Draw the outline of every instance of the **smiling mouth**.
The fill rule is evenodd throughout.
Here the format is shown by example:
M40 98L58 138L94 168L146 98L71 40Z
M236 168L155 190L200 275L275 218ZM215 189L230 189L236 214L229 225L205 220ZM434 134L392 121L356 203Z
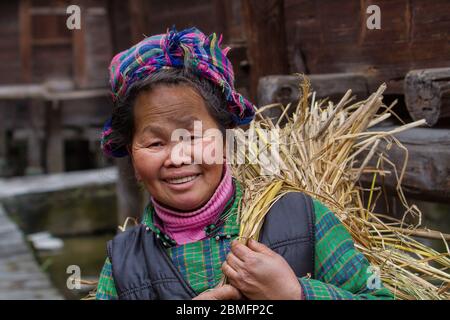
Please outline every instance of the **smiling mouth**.
M193 175L179 178L167 179L164 180L164 181L170 184L181 184L189 182L197 178L200 174L195 174L197 175Z

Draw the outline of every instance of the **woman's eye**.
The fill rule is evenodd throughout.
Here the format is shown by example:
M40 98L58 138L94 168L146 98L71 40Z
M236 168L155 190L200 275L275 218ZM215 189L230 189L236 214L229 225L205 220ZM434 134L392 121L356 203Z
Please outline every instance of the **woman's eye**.
M160 142L154 142L148 145L150 146L147 147L158 147L162 146L162 143Z

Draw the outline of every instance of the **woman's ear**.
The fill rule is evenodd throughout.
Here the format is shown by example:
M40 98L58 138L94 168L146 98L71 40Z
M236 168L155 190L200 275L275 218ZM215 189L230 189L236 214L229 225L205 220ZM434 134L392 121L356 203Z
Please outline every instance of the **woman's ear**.
M142 183L142 178L141 176L136 169L134 165L134 161L132 156L130 154L131 161L133 168L135 176L136 181L140 183L141 181Z
M135 168L134 162L134 158L132 152L131 146L130 145L126 145L128 146L126 147L130 158L131 164L133 168L136 180L139 182L143 181L142 180L142 178Z
M139 183L142 182L142 179L138 172L135 170L135 177L138 183L139 181Z

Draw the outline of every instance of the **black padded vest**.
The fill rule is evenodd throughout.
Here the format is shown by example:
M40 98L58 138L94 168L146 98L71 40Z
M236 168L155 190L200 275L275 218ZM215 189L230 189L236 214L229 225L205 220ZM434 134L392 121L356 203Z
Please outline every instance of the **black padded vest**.
M161 242L152 231L148 231L142 224L115 236L107 245L108 256L112 264L113 276L119 299L191 299L197 295L173 264ZM279 199L272 207L266 216L260 235L260 241L285 258L298 277L305 276L308 272L314 277L315 217L312 199L303 193L291 192Z

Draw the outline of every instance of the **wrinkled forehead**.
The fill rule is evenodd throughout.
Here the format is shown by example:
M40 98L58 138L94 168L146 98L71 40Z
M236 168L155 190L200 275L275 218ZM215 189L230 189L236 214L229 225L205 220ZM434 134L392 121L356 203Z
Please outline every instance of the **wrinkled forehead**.
M201 95L196 92L196 90L187 86L174 86L166 87L162 86L154 88L150 91L144 92L138 95L134 105L134 117L137 128L142 122L149 122L146 124L151 124L155 123L161 124L166 123L173 123L185 127L191 125L196 120L204 119L208 114L205 102Z
M156 135L161 135L169 132L175 129L181 129L181 128L189 130L194 130L194 121L202 121L198 117L191 115L183 115L185 116L175 117L169 116L159 121L153 121L144 125L140 127L140 132L144 133L148 133Z
M197 113L203 111L205 104L204 98L201 95L196 89L189 85L184 84L168 85L160 84L148 90L143 90L138 94L134 104L134 109L142 109L141 111L148 113L177 113L190 112Z

